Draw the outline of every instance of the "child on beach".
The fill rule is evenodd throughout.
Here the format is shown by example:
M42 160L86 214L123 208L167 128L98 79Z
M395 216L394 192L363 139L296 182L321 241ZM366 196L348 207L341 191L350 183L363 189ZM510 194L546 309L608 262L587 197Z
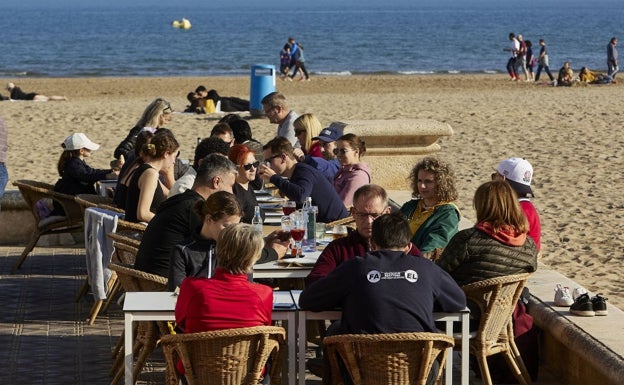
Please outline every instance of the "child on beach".
M57 168L60 178L54 186L54 191L70 195L87 194L96 194L95 185L96 181L108 179L116 179L119 172L112 169L96 169L92 168L86 164L85 159L91 155L92 151L99 149L99 145L93 142L83 133L74 133L65 139L61 145L64 149L58 161ZM58 215L63 216L64 212L62 206L55 201L51 215Z
M287 79L290 71L290 63L291 59L290 54L290 46L287 42L283 48L280 52L280 78L283 79Z

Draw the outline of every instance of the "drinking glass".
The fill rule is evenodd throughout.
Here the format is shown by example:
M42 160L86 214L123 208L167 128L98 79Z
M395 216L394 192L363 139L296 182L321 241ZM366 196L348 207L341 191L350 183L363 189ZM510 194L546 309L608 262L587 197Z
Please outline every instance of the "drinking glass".
M294 211L290 216L291 220L292 219L290 231L294 244L292 247L291 254L293 256L302 256L302 241L305 235L305 222L303 219L303 214L299 211Z
M347 226L345 225L337 225L333 227L332 236L334 240L347 236Z
M296 202L294 201L290 201L290 200L284 202L282 208L284 215L289 215L293 213L296 209Z

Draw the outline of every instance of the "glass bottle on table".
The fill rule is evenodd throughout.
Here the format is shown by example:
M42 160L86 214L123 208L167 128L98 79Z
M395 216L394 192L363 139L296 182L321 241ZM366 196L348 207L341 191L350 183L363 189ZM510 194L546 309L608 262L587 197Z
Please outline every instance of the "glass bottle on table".
M262 217L260 212L260 208L259 206L255 206L254 211L254 217L252 218L252 222L251 222L254 227L254 229L258 232L262 234L263 232L263 222Z
M316 214L318 210L317 206L312 206L312 201L311 197L307 197L304 203L302 211L304 218L306 231L305 236L303 243L303 252L312 252L316 251L316 233L315 229L316 223Z

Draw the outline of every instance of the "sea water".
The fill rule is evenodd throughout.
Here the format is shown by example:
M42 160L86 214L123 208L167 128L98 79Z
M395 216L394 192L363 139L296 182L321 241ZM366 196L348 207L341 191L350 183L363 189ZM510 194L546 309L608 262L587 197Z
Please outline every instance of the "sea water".
M407 74L459 73L504 73L508 55L503 49L509 46L509 32L523 33L525 40L532 40L537 55L539 38L547 39L551 68L555 71L567 60L576 69L585 66L600 70L606 69L606 46L612 36L623 36L624 2L615 2L607 8L594 6L591 2L580 6L548 6L548 1L537 7L525 7L516 1L493 6L472 7L470 1L458 2L456 7L440 6L419 7L417 0L413 6L400 8L369 6L341 8L339 1L332 9L311 7L297 10L295 2L285 7L250 7L245 9L209 8L181 9L170 4L139 8L131 6L102 8L98 6L65 8L61 6L37 10L7 7L0 4L0 15L3 23L0 77L165 76L247 76L252 64L273 64L278 67L279 51L291 35L303 44L307 67L313 76L321 74L341 76L382 73ZM193 27L188 30L173 28L171 23L184 17L191 21Z

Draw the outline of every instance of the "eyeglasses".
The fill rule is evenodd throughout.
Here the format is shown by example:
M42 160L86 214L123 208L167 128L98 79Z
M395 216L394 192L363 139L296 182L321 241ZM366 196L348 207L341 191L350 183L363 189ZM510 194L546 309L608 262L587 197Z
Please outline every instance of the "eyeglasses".
M384 213L362 213L355 211L353 211L352 215L356 218L362 219L366 219L370 218L370 219L374 220L383 214Z
M279 155L274 155L265 159L266 162L269 162L276 158L280 157L284 154L277 154Z
M251 170L252 168L257 169L260 164L260 161L255 161L255 162L247 164L242 165L243 168L247 171Z
M339 155L339 154L344 156L347 152L353 151L352 149L344 148L337 148L333 149L333 155Z

